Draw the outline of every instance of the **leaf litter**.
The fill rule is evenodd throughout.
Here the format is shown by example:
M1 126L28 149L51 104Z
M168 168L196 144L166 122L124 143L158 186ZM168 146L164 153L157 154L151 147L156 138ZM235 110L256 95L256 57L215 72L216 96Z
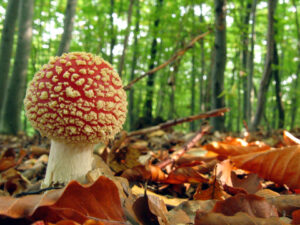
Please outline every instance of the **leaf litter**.
M300 183L300 142L297 131L292 134L286 131L267 136L260 133L254 133L243 138L228 134L211 133L208 127L204 126L198 132L185 134L169 129L158 129L128 134L124 131L111 143L97 146L94 152L95 160L95 168L87 174L88 184L82 185L73 180L63 188L40 190L40 184L44 176L49 152L49 143L37 136L31 137L21 134L15 137L9 136L0 136L0 224L68 225L139 224L300 224Z

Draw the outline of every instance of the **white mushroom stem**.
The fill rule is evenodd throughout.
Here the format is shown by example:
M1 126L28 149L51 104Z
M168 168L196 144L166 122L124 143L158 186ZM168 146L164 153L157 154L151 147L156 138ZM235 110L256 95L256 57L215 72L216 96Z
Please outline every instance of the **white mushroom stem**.
M57 184L66 184L72 180L76 180L82 183L86 183L86 173L92 169L93 159L93 149L94 145L90 144L68 144L52 140L51 143L50 153L47 167L46 174L44 181L42 185L43 188L51 186Z

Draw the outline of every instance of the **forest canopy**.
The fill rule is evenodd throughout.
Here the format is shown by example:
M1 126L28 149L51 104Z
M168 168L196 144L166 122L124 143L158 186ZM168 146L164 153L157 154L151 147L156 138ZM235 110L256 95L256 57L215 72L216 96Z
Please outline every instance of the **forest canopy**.
M223 117L213 119L212 123L215 129L240 132L245 126L252 130L260 128L267 130L282 128L289 129L299 127L300 121L297 110L299 102L300 45L299 2L295 0L270 0L266 1L250 0L243 1L159 0L127 0L93 0L89 1L73 0L30 0L26 1L4 0L0 4L0 38L1 42L0 57L0 108L1 112L0 123L1 133L15 134L21 130L32 133L33 129L27 121L24 113L23 102L27 85L37 71L53 56L60 55L65 52L89 52L102 57L112 64L122 79L125 86L138 77L146 75L127 90L128 106L128 114L125 126L125 130L133 130L172 119L198 114L217 108L227 107L231 110ZM198 130L199 122L195 121L188 124L179 125L179 129ZM154 69L165 63L162 68Z

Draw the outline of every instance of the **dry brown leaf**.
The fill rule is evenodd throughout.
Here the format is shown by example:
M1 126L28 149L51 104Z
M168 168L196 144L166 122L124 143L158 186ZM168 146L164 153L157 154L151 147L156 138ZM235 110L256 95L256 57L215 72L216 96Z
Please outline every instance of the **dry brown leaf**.
M87 220L89 216L92 217L109 221L113 221L118 224L125 224L125 218L116 185L106 177L100 177L94 184L82 186L77 181L71 181L66 188L58 190L53 190L41 195L32 195L19 198L5 197L0 197L0 215L13 218L29 218L33 220L41 220L49 222L56 223L64 219L70 219L81 224ZM110 223L102 222L106 224Z
M166 177L165 173L158 167L153 165L149 165L143 166L145 165L140 165L133 168L125 170L121 175L122 177L126 178L130 181L145 180L157 181L161 181L165 179Z
M166 206L163 201L159 198L155 196L151 195L150 196L146 195L138 198L133 205L133 209L138 219L141 223L146 225L149 224L149 225L156 224L165 225L169 224L168 220L166 216L168 212Z
M228 196L227 195L224 191L222 185L219 180L215 179L213 179L207 183L202 183L198 185L195 193L193 197L194 200L208 200L212 199L221 200L226 199L224 198Z
M292 224L300 224L300 210L297 210L292 213L293 221L292 219Z
M287 225L278 218L274 217L270 218L259 218L250 216L246 213L240 212L237 213L233 216L227 216L220 213L210 213L198 211L195 218L195 225L219 225L223 224L234 225L280 225Z
M287 131L283 131L283 140L286 145L300 145L300 140L293 135Z
M14 168L11 168L5 171L0 174L0 186L2 186L5 192L9 193L10 195L14 195L22 192L25 191L30 184L30 181Z
M223 185L227 185L229 187L236 188L240 188L244 189L248 193L252 194L256 192L262 188L261 181L257 174L253 173L249 174L245 174L245 176L241 178L239 178L233 169L234 169L232 165L229 160L224 160L216 165L215 169L215 173L217 177L217 179L219 179Z
M104 225L104 223L94 220L90 219L86 221L82 224L80 224L72 220L62 220L56 223L45 223L45 222L41 220L37 221L36 222L31 224L32 225Z
M262 152L251 153L243 155L237 156L232 157L231 159L237 167L256 173L264 179L271 180L281 185L285 184L294 189L300 189L300 145L292 146L275 149L270 150Z
M25 156L26 156L26 151L23 149L21 149L18 155L18 159L17 157L14 150L10 148L10 149L7 150L3 152L2 153L0 157L0 172L4 171L8 169L16 166L20 164Z
M232 156L250 153L255 152L264 151L271 148L267 145L262 142L255 142L249 143L239 138L233 138L229 137L223 141L216 142L216 141L209 143L202 147L208 151L211 151L216 153L222 156Z
M151 191L152 190L147 190L147 195L153 195L163 200L165 204L172 207L176 207L177 206L183 202L185 202L187 199L172 197L171 199L170 196L160 195ZM144 194L145 193L145 189L143 188L141 188L136 185L134 185L131 190L132 192L132 194L139 196Z
M232 216L236 214L238 212L244 212L253 217L268 218L274 216L278 216L277 210L274 206L267 202L265 198L257 196L253 194L246 194L238 193L238 194L232 197L230 197L225 200L221 201L217 201L212 211L217 213L221 213L227 216Z
M161 181L163 183L175 184L192 183L199 183L208 182L208 178L200 172L198 171L198 167L196 166L194 167L180 167L176 169L169 174L166 179Z
M265 197L267 201L271 204L275 205L280 215L285 215L291 217L293 212L293 211L298 210L300 209L300 195L286 195L274 196L270 195Z
M203 212L210 212L213 208L215 204L216 200L190 200L188 201L182 202L182 203L171 210L169 211L168 215L170 223L175 225L180 224L192 223L194 220L196 213L197 210L201 210ZM189 218L190 222L188 220L187 222L186 214ZM178 217L181 215L183 217Z

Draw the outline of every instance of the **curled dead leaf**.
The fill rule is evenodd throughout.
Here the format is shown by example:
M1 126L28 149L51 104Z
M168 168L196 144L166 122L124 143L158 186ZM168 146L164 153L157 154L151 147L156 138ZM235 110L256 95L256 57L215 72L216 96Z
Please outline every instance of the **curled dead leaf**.
M49 191L40 195L32 195L19 198L5 197L0 197L0 214L2 217L19 218L28 218L32 220L42 220L47 222L56 223L64 219L70 219L81 224L88 220L91 217L107 220L108 222L102 222L105 224L109 224L109 221L113 221L119 224L125 224L125 216L122 208L121 203L116 185L109 179L105 177L100 177L94 184L81 186L77 181L72 181L63 189Z
M169 224L168 220L166 216L168 212L166 206L162 200L156 196L151 195L147 195L138 198L133 205L133 209L137 217L142 224L148 225L158 224L163 225L167 225Z

